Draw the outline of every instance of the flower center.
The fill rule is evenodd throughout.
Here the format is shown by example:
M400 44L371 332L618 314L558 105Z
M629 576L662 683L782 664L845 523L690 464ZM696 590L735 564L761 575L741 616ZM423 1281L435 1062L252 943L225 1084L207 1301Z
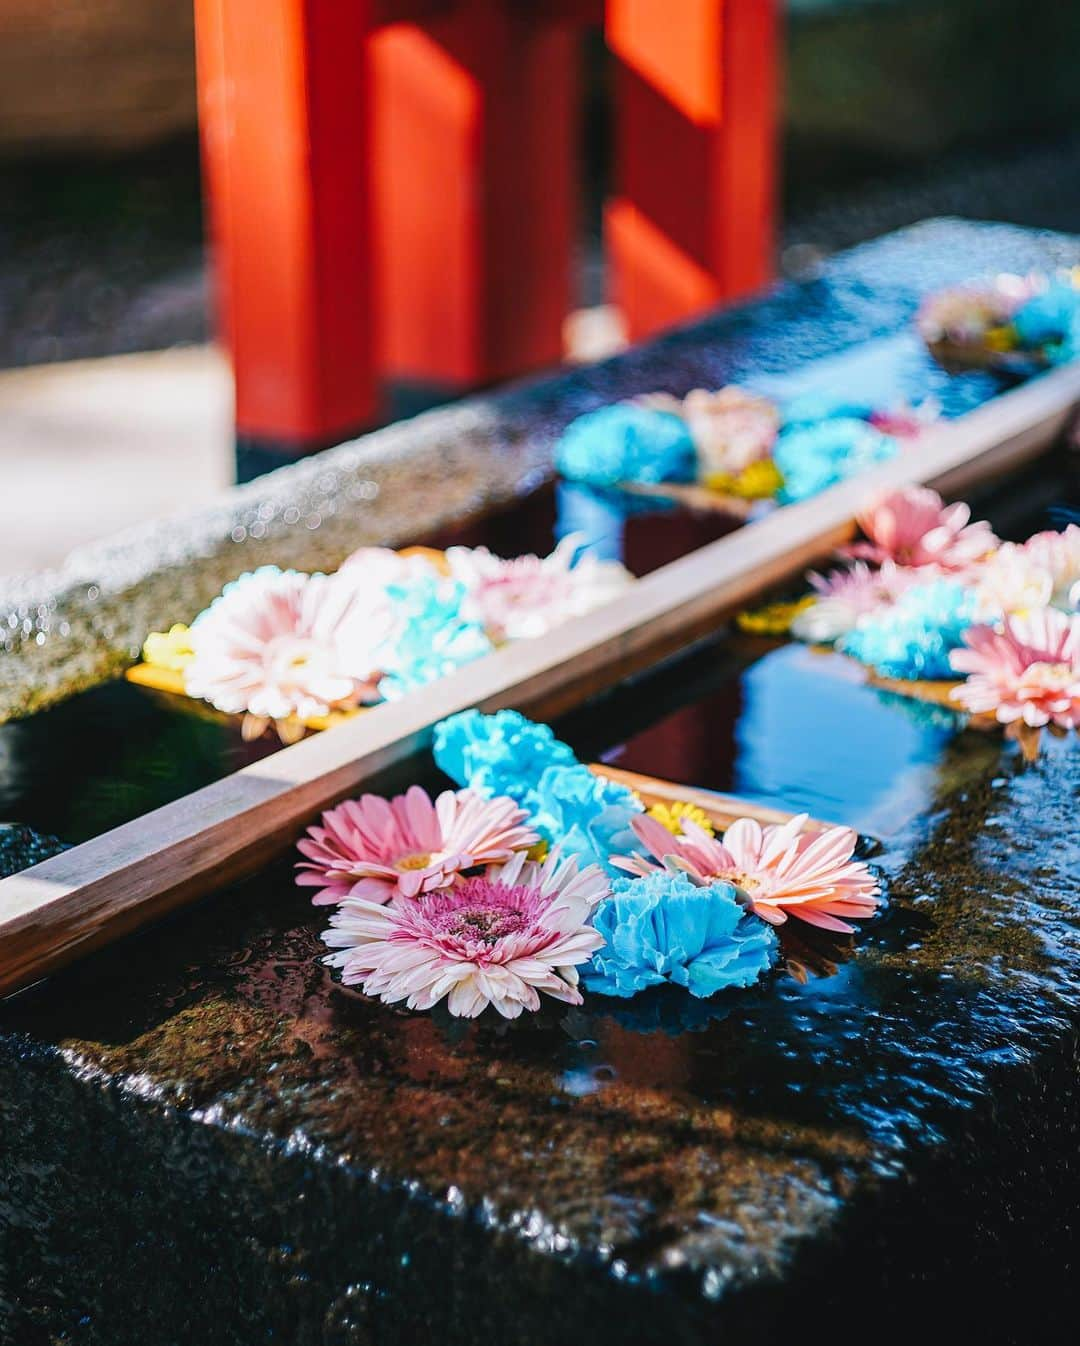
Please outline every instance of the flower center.
M1059 686L1070 682L1075 676L1075 672L1072 666L1065 662L1059 662L1039 661L1032 664L1025 670L1024 679L1025 684L1033 683L1042 688Z
M394 868L400 872L422 870L429 866L432 858L430 853L417 853L410 855L403 856L394 861Z
M517 933L526 928L527 919L521 911L503 908L472 906L445 913L438 922L444 933L466 939L492 944L512 934Z

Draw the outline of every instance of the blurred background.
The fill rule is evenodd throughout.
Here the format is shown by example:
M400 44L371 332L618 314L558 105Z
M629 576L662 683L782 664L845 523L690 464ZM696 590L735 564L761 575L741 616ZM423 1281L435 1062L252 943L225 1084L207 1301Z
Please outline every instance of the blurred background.
M235 477L230 378L215 345L215 298L200 176L193 14L184 0L0 0L0 575L56 564L73 545L136 520L209 499ZM927 216L949 213L1074 231L1080 221L1080 5L1039 0L787 0L783 22L777 274L807 277L830 252ZM601 354L619 344L621 315L605 304L605 260L600 217L612 178L612 61L597 27L580 32L583 114L579 132L580 217L571 293L580 311L565 329L569 356ZM447 392L433 388L395 405L398 412L436 401ZM48 490L49 510L20 510Z

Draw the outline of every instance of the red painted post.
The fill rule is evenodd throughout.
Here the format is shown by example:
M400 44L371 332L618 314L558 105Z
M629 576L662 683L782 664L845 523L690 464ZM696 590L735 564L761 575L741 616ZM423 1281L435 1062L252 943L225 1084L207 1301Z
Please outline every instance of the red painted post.
M221 326L235 365L237 433L300 449L340 438L364 424L375 412L369 168L371 153L367 45L373 20L371 0L195 0L200 120Z
M617 62L615 121L615 190L605 221L613 299L626 313L635 340L718 302L737 299L766 284L772 275L775 238L779 32L778 0L607 0L605 34Z
M572 304L572 251L577 225L576 157L578 78L574 29L536 7L507 0L460 0L444 18L385 29L372 42L377 96L375 154L381 371L392 377L461 386L490 382L556 362L561 356L561 326Z

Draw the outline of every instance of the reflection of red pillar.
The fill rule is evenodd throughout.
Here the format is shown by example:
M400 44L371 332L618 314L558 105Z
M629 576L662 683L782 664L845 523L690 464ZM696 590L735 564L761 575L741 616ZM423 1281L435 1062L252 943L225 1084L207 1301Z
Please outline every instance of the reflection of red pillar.
M372 0L196 0L200 118L222 330L234 360L238 432L301 446L343 436L369 419L375 410L368 175L370 161L367 44L372 19Z
M502 378L558 361L561 353L561 326L571 305L571 255L576 222L577 49L573 29L546 16L543 8L497 0L460 0L443 19L388 28L373 41L377 101L375 155L381 366L390 376L465 385Z
M617 61L615 195L607 210L606 225L614 299L626 312L635 339L720 301L739 298L771 278L775 203L778 33L777 0L607 0L607 41Z

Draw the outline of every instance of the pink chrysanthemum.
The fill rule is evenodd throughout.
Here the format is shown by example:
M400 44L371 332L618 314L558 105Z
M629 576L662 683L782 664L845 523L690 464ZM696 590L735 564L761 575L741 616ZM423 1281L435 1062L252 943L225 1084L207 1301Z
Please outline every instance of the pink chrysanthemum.
M847 554L879 564L889 560L906 567L934 566L943 571L961 571L976 563L997 545L997 539L986 521L970 523L970 507L961 501L946 507L938 493L927 488L909 487L883 495L858 516L858 522L868 540L846 548Z
M588 554L578 557L581 547L580 535L565 537L545 559L531 554L509 559L500 558L486 548L451 547L445 555L453 577L465 586L466 594L462 609L463 616L482 624L492 640L497 642L541 636L564 621L597 608L612 599L629 583L630 575L619 563L601 561Z
M395 897L411 898L450 885L462 871L487 863L506 860L536 843L539 835L524 825L525 813L507 796L488 800L471 790L445 791L433 802L424 789L416 786L390 800L369 793L324 812L320 825L312 826L297 847L307 860L298 864L298 885L319 888L312 902L327 906L352 897L382 904Z
M508 1020L540 1007L539 991L571 1004L581 1004L577 970L605 941L589 922L592 909L609 891L606 878L595 864L579 872L575 858L563 859L554 853L541 866L519 854L503 866L491 866L483 876L462 878L451 887L388 906L350 898L333 917L322 939L338 951L325 960L342 969L344 982L392 1004L404 1001L411 1010L428 1010L445 997L451 1014L472 1019L490 1004Z
M964 636L967 648L954 651L950 660L956 671L970 675L951 694L964 708L973 713L992 713L1000 723L1038 729L1049 724L1064 730L1080 726L1080 616L1070 616L1053 608L1044 608L1024 615L1006 618L1001 633L988 626L971 627Z
M862 619L892 606L903 592L914 584L938 575L936 568L912 569L887 561L878 569L873 569L863 561L857 561L850 568L833 570L824 576L811 572L808 578L817 595L813 605L798 613L791 623L792 633L800 639L815 643L830 643L855 628Z
M1050 598L1052 605L1066 611L1080 610L1080 526L1070 523L1062 532L1050 531L1041 532L1028 539L1023 548L1033 562L1050 575L1052 587Z
M375 651L391 626L390 609L381 595L366 594L337 576L311 575L265 567L236 579L196 620L189 631L193 657L185 670L185 688L190 695L203 698L221 710L277 720L293 715L308 718L374 698Z
M639 876L664 867L680 868L701 885L720 880L733 884L756 914L771 924L782 924L790 915L821 928L850 934L853 928L843 918L863 919L874 914L878 904L879 886L865 864L852 858L858 835L850 828L830 826L815 834L803 834L806 814L793 817L786 824L761 826L753 819L741 818L728 828L721 842L687 819L678 838L647 814L634 817L631 826L654 860L642 856L612 857L612 864Z

